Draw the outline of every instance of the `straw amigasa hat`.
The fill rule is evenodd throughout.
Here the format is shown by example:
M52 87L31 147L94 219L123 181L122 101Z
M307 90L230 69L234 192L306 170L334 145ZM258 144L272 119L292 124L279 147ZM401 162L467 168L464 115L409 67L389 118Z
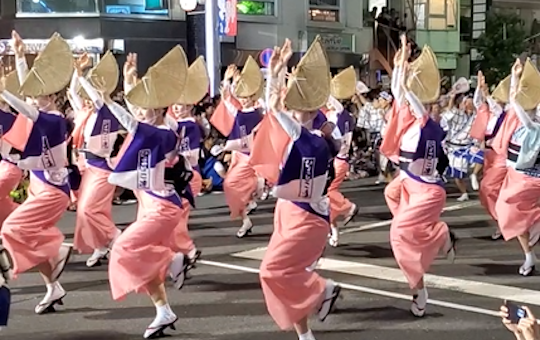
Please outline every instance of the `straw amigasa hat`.
M540 74L529 58L528 58L523 68L523 72L519 82L518 90L516 98L516 101L522 106L524 110L532 110L536 108L540 102Z
M307 112L311 112L323 107L326 103L330 94L331 75L329 69L329 62L324 48L320 36L317 36L308 50L302 58L289 78L284 101L285 106L290 110Z
M203 57L200 56L190 65L187 74L187 78L186 83L187 85L181 95L180 99L177 100L177 104L186 105L194 105L200 102L205 96L208 92L209 84L209 78L207 72L207 68Z
M133 88L130 92L126 94L126 99L133 105L145 109L154 109L165 108L176 103L180 94L184 91L186 84L188 68L188 62L184 50L178 45L171 50L160 60L148 70L146 74Z
M407 81L407 84L411 92L415 94L423 104L429 104L438 100L440 93L440 75L436 57L430 47L426 45L423 49L421 54L415 61L410 64L409 73Z
M335 98L339 100L345 100L349 99L354 96L356 89L356 82L357 82L355 69L352 65L336 75L331 82L331 95Z
M16 71L12 71L0 80L3 84L5 89L6 90L10 93L22 99L22 97L19 92L20 88L20 84L18 78L17 72ZM0 97L0 102L5 102L1 99Z
M259 92L264 80L262 73L257 63L253 57L249 56L244 66L239 79L234 89L234 94L236 97L245 98L251 97L255 95Z
M111 95L115 90L118 84L119 78L120 77L118 64L113 54L109 50L94 68L91 69L86 76L86 78L95 88L104 88L107 95ZM88 99L89 97L79 83L79 88L76 90L81 97Z
M264 78L263 78L260 85L258 90L254 96L254 98L255 100L264 99L266 84L266 82Z
M491 95L491 97L497 101L498 101L505 104L509 102L509 95L511 83L511 75L509 75L500 82L494 90Z
M32 97L46 96L57 93L64 89L70 82L74 70L73 63L73 57L71 49L67 42L56 32L51 38L43 51L39 54L35 60L32 68L29 72L20 89L21 94L25 96Z

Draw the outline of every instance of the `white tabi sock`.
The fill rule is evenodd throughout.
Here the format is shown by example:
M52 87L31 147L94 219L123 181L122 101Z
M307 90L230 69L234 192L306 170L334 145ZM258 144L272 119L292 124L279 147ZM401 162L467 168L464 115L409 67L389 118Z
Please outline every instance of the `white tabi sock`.
M303 334L299 334L299 340L316 340L311 330L310 329L307 333Z
M524 263L527 267L531 267L535 265L536 259L535 255L532 251L525 254L525 263Z
M48 295L52 294L55 288L56 288L56 283L58 282L53 282L55 283L46 284L47 292Z
M173 314L172 309L171 309L169 304L166 304L162 306L156 306L157 319L160 319L165 318L170 315Z
M187 255L189 259L193 259L196 255L197 254L197 250L198 249L194 248L187 254L189 255Z
M419 308L424 309L426 306L428 298L428 293L426 288L422 288L424 289L418 289L417 291L417 295L416 302Z

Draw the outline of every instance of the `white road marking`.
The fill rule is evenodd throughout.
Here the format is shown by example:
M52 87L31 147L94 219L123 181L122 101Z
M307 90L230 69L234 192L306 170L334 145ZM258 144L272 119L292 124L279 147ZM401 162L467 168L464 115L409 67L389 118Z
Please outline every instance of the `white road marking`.
M345 230L340 230L340 235L352 233L379 228L387 226L391 224L392 220L388 220L384 221L381 221L357 227L344 229ZM443 212L455 211L463 209L480 205L480 201L468 201L445 207L443 210ZM361 212L361 207L360 210Z
M403 294L356 285L344 283L338 283L342 288L355 291L392 298L410 301L412 296ZM499 316L498 312L486 309L443 301L439 300L429 299L428 303L432 305L453 309L475 313L498 317ZM220 262L203 260L199 260L198 263L210 266L256 274L258 274L259 270L255 268L244 266L234 265Z
M540 295L538 291L477 281L460 279L429 274L425 274L424 279L427 287L464 293L479 296L503 300L507 299L513 301L530 305L540 306ZM408 283L400 269L381 266L357 262L321 258L317 268L323 270L357 276L406 284ZM233 254L233 256L255 260L262 260L266 249L260 248L250 251Z

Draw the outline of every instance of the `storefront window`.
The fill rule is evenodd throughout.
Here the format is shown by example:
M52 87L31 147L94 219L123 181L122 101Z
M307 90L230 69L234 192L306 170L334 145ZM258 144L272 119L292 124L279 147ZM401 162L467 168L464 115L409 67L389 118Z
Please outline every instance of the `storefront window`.
M252 1L238 1L237 6L238 14L243 15L268 16L275 16L275 5L274 1L262 1L254 0Z
M158 15L169 16L169 0L103 0L104 13L114 15Z
M17 3L19 13L40 14L73 14L96 13L98 12L97 0L18 0Z
M328 22L340 22L340 0L309 0L309 16L311 21Z

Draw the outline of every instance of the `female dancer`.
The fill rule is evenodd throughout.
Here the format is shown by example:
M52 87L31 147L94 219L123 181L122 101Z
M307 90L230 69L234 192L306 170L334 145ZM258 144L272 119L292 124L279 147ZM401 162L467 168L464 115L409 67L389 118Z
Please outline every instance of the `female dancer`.
M9 142L21 139L23 135L28 137L18 164L19 168L31 170L30 184L27 200L18 207L5 221L2 230L3 244L12 256L15 276L35 267L39 270L47 286L47 294L34 310L38 315L50 310L56 304L61 304L66 293L58 281L71 254L71 247L62 245L65 237L55 225L59 221L69 204L70 180L66 167L67 161L66 139L67 133L65 120L55 105L57 93L65 88L71 77L73 70L73 60L70 46L56 33L35 61L34 65L22 84L20 92L31 99L32 105L28 104L9 92L0 84L0 96L20 114L10 122L2 122L3 126L9 125L10 129L4 132L3 138ZM24 56L17 55L17 68L20 75L28 72ZM19 143L11 142L14 147Z
M260 109L255 108L263 81L262 73L254 59L249 57L236 83L232 85L229 83L237 70L234 66L227 69L224 81L222 100L225 110L216 110L212 116L211 123L224 135L229 137L225 147L225 151L232 151L232 159L230 167L224 182L224 192L231 214L231 219L242 217L243 223L236 236L241 238L249 234L253 226L252 222L248 216L249 212L257 206L252 203L254 196L260 196L264 188L264 179L259 178L248 162L250 153L252 149L253 138L255 129L262 119L263 115Z
M0 140L0 228L5 220L18 206L10 196L11 191L17 188L22 178L23 174L19 167L17 167L16 162L13 157L15 157L15 151L11 145L6 141ZM19 85L16 72L12 72L0 80L4 85L7 91L11 93L18 93ZM8 104L0 100L0 115L6 115L6 120L11 120L13 114ZM9 127L0 125L0 138ZM0 117L0 121L5 120Z
M479 70L478 77L478 86L474 98L474 103L477 110L477 114L470 133L472 138L480 141L484 141L484 154L483 177L480 183L480 189L479 193L480 201L495 222L497 217L495 206L502 184L507 172L506 159L506 152L502 154L494 150L492 146L494 138L500 129L506 115L506 111L503 108L508 102L510 87L510 77L508 77L499 84L491 96L489 94L483 73ZM501 236L498 226L492 236L494 240L499 239Z
M87 267L92 267L101 264L100 260L106 257L110 248L121 232L115 225L112 218L112 201L116 187L108 182L112 167L110 159L119 129L119 123L103 102L100 95L83 75L85 65L89 64L87 55L83 55L75 64L76 74L84 92L90 99L94 108L81 124L79 128L83 131L86 168L79 192L76 224L74 242L74 248L83 253L93 252L86 262ZM109 52L102 58L100 62L90 73L90 80L105 82L99 86L105 86L109 93L115 90L118 80L118 66L114 56Z
M330 212L331 234L329 240L329 244L333 247L337 247L339 242L339 231L337 225L337 218L344 215L344 220L343 225L346 226L355 216L358 212L358 207L343 196L339 190L340 185L344 180L349 169L348 157L351 143L354 125L354 117L347 111L346 111L338 100L345 100L353 97L356 89L356 76L354 68L351 66L338 74L332 79L331 94L328 101L327 106L330 110L326 112L326 118L331 122L338 127L342 138L342 142L340 150L334 161L335 174L335 178L328 190L328 195L330 202Z
M304 125L313 121L321 107L325 104L330 93L330 76L328 63L321 41L318 36L295 70L302 75L302 80L294 80L297 74L293 75L284 95L282 90L284 86L279 80L292 54L291 43L288 39L282 49L275 47L270 64L271 75L267 85L267 101L270 110L267 114L257 135L254 149L259 153L251 159L253 163L269 181L279 176L273 193L278 199L274 213L274 231L260 269L260 279L268 311L280 328L286 330L294 327L300 340L315 340L308 324L308 317L315 312L323 322L331 311L340 293L340 287L330 280L323 279L311 269L323 252L329 230L329 202L325 192L329 184L328 173L332 166L332 155L336 155L339 147L332 138L333 125L323 127L324 132L308 130ZM316 74L308 74L308 70L316 70ZM280 174L275 173L283 163Z
M170 129L171 122L165 123L166 108L175 103L184 88L187 71L187 60L181 47L177 46L148 71L147 75L127 94L126 99L139 108L146 118L144 122L139 122L121 106L111 100L105 93L103 97L104 102L132 137L132 141L122 155L109 179L114 184L133 190L138 190L142 211L138 214L137 219L116 241L112 247L109 266L109 278L113 299L121 301L129 292L147 293L151 298L156 308L157 315L144 334L144 338L150 338L162 334L167 327L173 328L177 318L168 303L164 285L165 275L169 273L177 289L182 288L188 264L187 258L181 253L175 253L168 245L184 209L180 195L184 193L190 178L186 179L185 160L177 155L179 137L176 128ZM170 74L170 79L155 79L164 74Z
M528 84L540 84L540 75L533 64L528 60L524 67L518 58L512 69L510 100L512 108L507 114L505 121L506 125L500 133L511 136L510 141L507 145L507 163L509 167L501 188L495 207L501 232L506 241L517 237L525 255L525 260L519 269L519 275L528 276L534 272L536 259L533 249L540 231L540 207L537 202L540 194L540 169L538 157L538 152L540 124L533 122L534 111L540 102L540 98ZM533 113L527 113L530 109ZM512 120L517 123L512 124Z
M390 158L399 150L400 171L399 177L390 184L400 188L399 201L394 201L395 197L385 197L393 216L390 233L391 244L394 255L399 266L404 273L411 289L414 291L411 312L418 317L424 316L428 296L423 277L439 252L443 250L449 257L454 256L454 239L446 224L440 221L440 215L445 205L446 195L437 167L438 159L443 152L441 145L444 134L439 125L430 118L417 95L411 91L408 84L412 84L425 103L432 102L438 98L438 70L435 58L429 48L425 48L418 63L411 66L422 65L423 70L415 70L411 78L407 80L408 62L411 47L407 46L406 38L402 37L402 46L397 66L397 82L401 86L395 89L397 105L391 114L386 134L398 137L394 150L386 155ZM426 75L433 81L433 86L421 83L423 79L412 78L415 74ZM383 143L393 142L393 138L384 138ZM404 96L411 108L399 99ZM388 150L388 143L381 150Z
M203 139L202 128L196 120L193 113L195 109L195 105L203 99L207 93L209 82L206 69L206 65L203 57L199 57L188 69L187 82L190 85L185 89L177 103L170 108L169 112L177 122L178 129L182 130L184 136L180 143L179 152L183 157L187 159L193 171L193 178L190 183L191 197L190 202L185 198L183 213L186 215L182 217L179 225L176 230L173 245L173 250L182 252L187 255L193 265L199 257L201 253L195 246L193 241L189 235L187 223L188 223L190 209L189 205L194 203L194 197L197 197L202 188L202 180L201 171L199 167L199 157L201 144Z

